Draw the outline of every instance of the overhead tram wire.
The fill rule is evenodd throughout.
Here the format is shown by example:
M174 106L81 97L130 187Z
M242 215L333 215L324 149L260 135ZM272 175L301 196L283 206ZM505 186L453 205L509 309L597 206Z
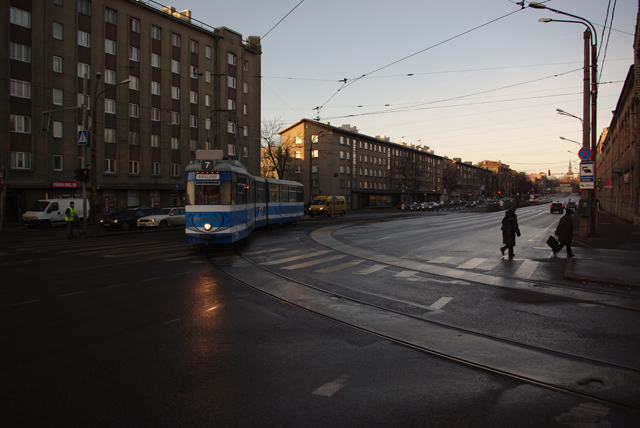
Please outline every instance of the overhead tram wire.
M604 47L604 53L600 62L600 66L598 82L601 80L605 63L606 55L608 47L608 43L610 38L613 25L613 22L617 0L614 0L613 7L611 11L611 18L609 22L609 30L607 35L607 39L606 43ZM598 51L599 53L602 52L602 45L604 42L604 32L607 27L607 21L609 13L609 7L611 4L611 0L609 0L609 5L607 9L607 16L605 19L605 25L603 29L603 33L601 39L601 43L600 48Z
M419 51L392 62L360 76L356 78L349 80L346 78L342 80L343 84L327 101L320 106L316 107L318 111L318 117L320 114L320 110L343 89L367 76L418 55L434 48L461 37L474 31L515 14L524 9L519 9L492 20L444 40Z

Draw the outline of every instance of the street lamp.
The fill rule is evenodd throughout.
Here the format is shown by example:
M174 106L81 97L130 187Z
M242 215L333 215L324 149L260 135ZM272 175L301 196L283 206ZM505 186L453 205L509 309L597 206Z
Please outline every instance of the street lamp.
M542 18L538 20L543 23L554 22L578 23L586 26L584 34L584 102L583 108L584 112L583 131L583 147L587 148L590 147L592 152L591 161L595 163L596 159L597 107L597 33L592 23L585 18L551 8L542 3L532 2L528 6L535 9L545 9L563 15L577 19L579 21L563 20L555 20L548 18ZM586 222L581 219L580 236L583 237L596 233L596 209L595 205L596 195L595 187L588 190L589 197L591 201L590 215ZM591 143L589 145L589 127L591 127ZM589 112L589 100L591 100L591 118ZM591 69L591 79L589 76L589 66ZM589 44L591 44L591 54L589 48Z
M556 109L556 110L558 114L575 118L581 121L581 122L584 126L584 122L583 119L579 117L565 111L561 109Z
M130 77L108 88L104 88L101 92L97 93L98 83L102 75L99 71L96 75L96 83L94 91L94 95L91 128L91 169L92 173L91 177L92 183L91 206L92 218L92 224L95 224L97 215L96 211L97 185L97 157L96 153L97 145L96 124L97 120L97 104L99 97L109 90L113 89L119 86L130 82Z
M560 136L559 138L562 140L569 141L579 145L582 146L582 144L574 140L568 139L564 137Z

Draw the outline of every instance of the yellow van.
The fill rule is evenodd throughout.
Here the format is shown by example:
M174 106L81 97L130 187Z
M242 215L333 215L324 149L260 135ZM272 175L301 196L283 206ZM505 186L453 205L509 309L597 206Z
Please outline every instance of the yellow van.
M327 217L336 214L342 215L346 214L346 204L344 196L324 196L320 195L314 199L309 207L309 213L310 217L317 215L321 215Z

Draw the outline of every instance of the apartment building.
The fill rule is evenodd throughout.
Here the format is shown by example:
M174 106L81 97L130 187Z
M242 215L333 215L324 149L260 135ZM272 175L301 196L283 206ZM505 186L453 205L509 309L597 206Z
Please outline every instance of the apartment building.
M317 195L345 195L348 208L352 210L384 206L395 206L401 203L432 201L450 199L450 191L444 187L446 168L453 161L436 155L426 147L402 143L394 143L386 136L369 136L359 133L356 127L348 125L332 126L326 122L303 119L280 131L283 148L291 153L290 167L283 178L299 181L305 185L305 201L310 201ZM465 163L463 177L471 179ZM469 166L472 170L480 168Z
M239 33L224 27L215 28L196 19L189 10L180 11L153 1L118 0L1 0L6 29L0 35L5 63L0 69L0 78L6 89L0 101L0 111L6 119L0 122L0 170L3 181L2 223L18 221L21 213L37 199L82 193L82 184L76 181L74 171L80 168L90 168L92 177L86 185L89 198L98 217L132 205L174 206L183 204L184 169L194 157L197 149L221 149L227 158L239 160L255 175L260 172L260 103L261 47L259 37L251 36L245 39Z

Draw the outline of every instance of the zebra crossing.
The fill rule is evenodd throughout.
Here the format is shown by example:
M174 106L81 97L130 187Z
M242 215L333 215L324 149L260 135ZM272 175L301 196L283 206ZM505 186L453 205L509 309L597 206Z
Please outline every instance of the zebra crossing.
M351 254L331 249L309 249L287 250L283 248L274 249L254 247L242 254L262 266L289 271L302 271L318 274L332 274L341 273L353 275L365 276L385 273L397 279L418 280L422 274L434 274L458 279L475 280L490 276L497 276L524 280L531 279L540 265L539 261L524 259L512 259L505 265L504 260L499 258L466 257L462 256L439 256L429 260L420 260L387 256L374 253L364 254L362 250L354 249L358 254Z

